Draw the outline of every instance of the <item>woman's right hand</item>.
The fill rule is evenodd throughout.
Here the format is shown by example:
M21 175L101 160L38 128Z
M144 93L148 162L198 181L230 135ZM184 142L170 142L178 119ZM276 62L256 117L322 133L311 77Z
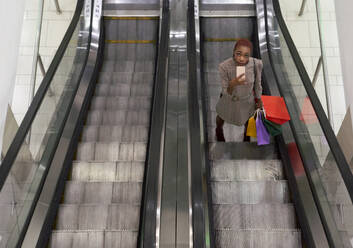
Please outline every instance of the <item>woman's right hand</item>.
M247 83L245 78L245 74L244 73L235 78L230 81L227 90L229 94L232 94L232 92L235 86L239 85L243 85Z

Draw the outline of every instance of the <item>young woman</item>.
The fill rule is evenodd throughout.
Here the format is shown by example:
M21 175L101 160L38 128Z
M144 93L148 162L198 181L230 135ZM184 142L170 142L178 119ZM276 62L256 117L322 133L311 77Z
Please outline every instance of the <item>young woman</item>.
M217 117L216 118L216 135L217 141L225 142L223 130L224 121L225 122L239 126L245 125L244 141L249 141L249 137L246 136L246 125L248 120L254 113L257 108L262 108L261 93L262 95L261 76L263 64L261 60L251 57L253 45L248 39L241 39L235 43L233 51L233 57L222 62L219 66L219 71L221 79L222 89L221 96L216 106ZM245 66L245 72L237 76L237 72L241 71Z

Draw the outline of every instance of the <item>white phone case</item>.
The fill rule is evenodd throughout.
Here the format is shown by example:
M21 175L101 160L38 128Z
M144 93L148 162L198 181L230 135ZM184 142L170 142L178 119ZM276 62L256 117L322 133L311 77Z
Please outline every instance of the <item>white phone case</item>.
M237 66L236 69L236 73L237 77L241 75L242 74L244 74L244 78L245 76L245 66Z

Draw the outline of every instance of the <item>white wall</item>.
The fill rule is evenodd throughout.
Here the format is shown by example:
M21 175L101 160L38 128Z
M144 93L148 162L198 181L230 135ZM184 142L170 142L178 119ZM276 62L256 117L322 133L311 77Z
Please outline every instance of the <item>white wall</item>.
M26 4L20 45L15 87L12 103L12 110L17 121L20 124L31 102L32 96L31 90L33 86L31 81L32 77L32 70L34 58L34 50L37 26L40 11L39 7L42 0L25 0ZM66 31L71 21L77 1L73 0L60 0L59 4L62 11L60 15L56 13L55 5L53 0L44 0L42 26L39 52L42 58L44 64L45 70L47 70ZM37 68L36 90L38 88L43 78L39 68Z
M352 71L353 65L353 28L352 30L353 17L352 13L353 9L353 0L336 0L335 3L336 8L336 12L337 26L339 39L341 59L342 68L344 85L347 108L350 107L351 115L353 117L353 75Z
M344 90L342 72L340 62L340 55L339 44L337 34L336 15L334 2L343 1L341 0L319 0L320 17L322 24L323 47L327 63L328 84L331 96L333 120L333 125L335 133L337 133L345 116L346 110L346 104L344 96ZM318 27L317 14L315 0L308 0L303 15L299 17L298 15L302 1L290 0L280 0L281 10L289 30L307 71L312 80L318 61L321 54ZM324 109L326 110L326 102L325 89L323 77L323 72L321 69L315 89ZM344 0L348 2L353 0Z
M2 25L2 35L0 41L0 89L0 152L2 147L2 139L8 104L12 99L16 75L17 62L19 50L18 49L20 41L24 11L25 1L0 1L0 22Z

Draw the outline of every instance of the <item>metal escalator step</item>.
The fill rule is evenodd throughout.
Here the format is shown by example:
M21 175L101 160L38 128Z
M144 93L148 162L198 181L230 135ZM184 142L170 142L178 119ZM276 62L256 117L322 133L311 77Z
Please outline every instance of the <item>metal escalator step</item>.
M151 97L147 96L136 96L132 97L126 96L112 97L98 96L94 96L92 102L91 109L94 110L140 110L144 109L148 110L150 109L151 101Z
M282 180L284 177L283 172L282 165L280 160L218 160L212 162L211 167L211 181L223 181L246 180Z
M96 230L86 231L53 231L51 236L50 243L50 248L110 248L133 248L137 247L137 240L138 232L134 231L117 230L107 231Z
M98 80L98 84L107 84L122 83L129 84L133 81L132 80L134 73L132 72L117 72L105 71L101 71L99 74Z
M93 248L104 247L104 232L100 231L84 231L80 232L64 231L56 231L52 233L49 245L50 248L64 248L62 247L69 248Z
M103 126L89 125L85 126L82 134L82 142L147 142L148 138L148 127L141 125L118 125L114 126L110 125Z
M241 141L243 140L244 131L244 127L237 126L233 125L225 125L223 129L226 142L230 142ZM211 142L216 142L215 126L211 125L209 125L208 128L208 141ZM214 119L212 124L215 124L215 120Z
M89 112L87 119L87 125L121 125L125 124L132 125L149 125L149 123L150 111L145 110L135 111L127 111L121 110L111 111L107 111L93 110Z
M289 190L286 181L239 181L233 182L211 182L212 192L212 198L214 204L248 204L271 203L286 203L290 202Z
M209 148L210 146L209 156L211 160L222 160L227 159L234 160L241 159L264 160L269 160L278 159L278 155L277 148L273 144L262 146L258 146L256 142L218 142L216 143L210 143Z
M134 72L135 64L135 62L133 61L121 61L107 60L103 62L102 66L101 71L106 72Z
M98 82L99 86L101 84L115 85L116 84L129 84L127 85L133 84L131 85L138 84L149 83L153 82L154 76L154 71L146 72L139 72L135 71L133 72L101 72L99 76Z
M108 229L125 230L138 231L140 205L124 204L112 204L108 205L96 204L85 204L81 205L67 204L60 204L58 213L56 229L61 230L103 230Z
M64 201L65 204L105 204L120 203L139 204L141 201L142 183L138 182L93 182L71 181L67 181L65 186Z
M82 142L78 144L77 156L77 160L84 161L94 161L92 160L101 161L107 161L105 162L114 161L145 161L146 153L146 148L147 144L140 142L127 143L111 142Z
M72 176L72 180L83 181L88 181L127 182L143 182L143 177L145 162L89 162L77 161L73 163Z
M299 230L293 229L295 230L216 230L215 240L217 248L232 248L236 247L253 248L284 248L282 247L291 248L295 248L302 247L301 240L301 234Z
M224 204L217 205L213 205L214 213L214 223L215 229L232 229L236 230L243 229L289 229L296 228L297 226L294 208L292 204L238 204L234 205Z
M135 71L138 72L153 72L154 70L155 61L153 60L147 60L145 61L136 61L135 67Z
M95 96L126 96L151 96L152 94L152 87L153 82L144 82L146 83L134 84L121 84L123 83L115 84L97 84L96 90L95 92Z

